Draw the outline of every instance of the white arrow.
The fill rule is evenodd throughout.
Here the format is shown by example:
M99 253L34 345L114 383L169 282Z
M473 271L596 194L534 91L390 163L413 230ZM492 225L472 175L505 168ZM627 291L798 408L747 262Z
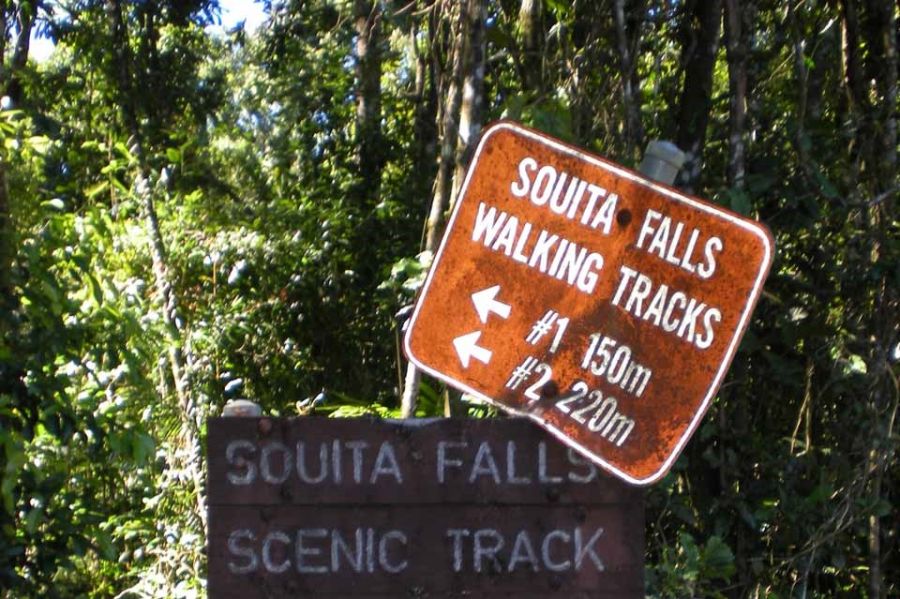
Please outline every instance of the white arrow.
M464 368L468 368L470 361L473 357L484 364L488 364L492 356L492 352L486 348L476 345L481 335L481 331L476 331L458 337L453 340L454 347Z
M477 292L473 293L471 297L477 313L482 323L486 323L490 313L493 312L505 319L510 315L511 306L495 299L500 290L500 285L496 285Z

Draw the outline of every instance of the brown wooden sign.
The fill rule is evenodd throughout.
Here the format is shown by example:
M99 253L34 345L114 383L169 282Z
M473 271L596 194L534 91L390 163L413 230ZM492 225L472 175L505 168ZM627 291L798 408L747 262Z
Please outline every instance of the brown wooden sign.
M273 597L576 597L643 597L643 492L602 473L595 465L525 419L483 420L444 419L392 421L309 417L291 419L247 418L211 418L208 429L209 496L209 595L211 599Z
M673 464L710 404L738 347L772 261L773 241L761 224L648 180L635 173L521 126L502 121L484 132L404 339L407 356L421 369L473 395L532 419L615 475L634 484L648 484L661 478Z

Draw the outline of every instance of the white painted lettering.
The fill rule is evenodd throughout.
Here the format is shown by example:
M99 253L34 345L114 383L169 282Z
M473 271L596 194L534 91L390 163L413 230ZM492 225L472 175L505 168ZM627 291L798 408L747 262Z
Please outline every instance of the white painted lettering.
M528 263L529 267L533 268L537 267L540 272L545 273L547 270L547 262L550 250L556 243L559 239L559 236L551 234L544 230L542 230L539 235Z
M407 537L402 531L392 530L385 533L381 538L378 545L379 551L379 564L382 570L395 574L401 572L407 568L409 560L403 559L398 562L392 563L389 559L389 554L388 543L393 540L405 547L408 543Z
M478 206L478 211L474 225L472 235L472 241L477 242L482 241L485 246L491 246L502 227L508 216L506 212L500 211L498 217L498 211L494 206L488 207L483 201Z
M629 297L625 305L625 311L629 312L639 317L642 315L642 310L643 302L649 295L652 290L652 280L646 275L639 273L630 293Z
M520 562L530 564L532 571L536 572L539 570L538 559L529 537L525 530L521 530L517 535L514 542L507 568L507 572L513 572Z
M403 484L403 477L392 445L388 442L383 442L380 446L370 478L369 482L373 484L377 482L378 478L383 475L392 475L398 484Z
M444 484L446 481L446 470L448 466L457 467L461 467L463 463L462 460L454 458L447 458L447 452L448 448L456 448L461 449L466 448L468 444L464 442L439 441L437 449L437 478L439 483Z
M328 572L328 567L324 565L312 565L306 562L308 557L318 557L323 555L323 551L321 547L313 547L307 546L305 542L307 538L312 539L325 539L328 535L328 530L320 528L314 529L299 529L296 535L295 558L296 570L300 573L314 574Z
M333 482L336 484L341 484L342 480L342 471L341 448L340 440L334 440L332 443L332 462Z
M585 225L589 225L591 216L598 199L606 196L607 190L594 184L588 184L589 195L588 202L580 220L581 224Z
M662 216L659 212L657 212L651 209L648 209L641 227L637 242L637 248L643 249L646 238L653 235L654 230L653 221L661 220Z
M527 196L531 187L531 182L529 172L533 172L537 169L538 165L535 159L530 157L525 157L520 162L518 167L519 181L512 183L511 188L512 195L521 198Z
M319 469L316 475L312 476L307 468L306 457L306 443L301 441L297 443L296 451L297 455L296 462L298 476L302 482L310 484L318 484L324 481L328 474L328 445L322 442L319 447Z
M576 528L574 532L575 558L575 569L580 570L585 557L589 557L593 563L598 572L604 572L605 568L603 563L599 556L595 552L593 547L605 530L600 526L590 538L585 545L582 540L582 532L580 528Z
M500 251L501 249L506 256L510 256L512 253L519 225L518 217L510 216L506 221L500 234L491 246L492 251Z
M665 332L675 332L680 324L680 320L677 319L673 321L672 316L673 312L676 308L676 303L679 304L678 309L683 310L687 304L687 298L685 294L677 290L671 297L663 315L662 322L662 327Z
M717 237L712 237L706 241L704 255L705 261L697 267L697 275L704 279L709 279L715 273L716 267L716 254L722 251L724 246L722 240Z
M548 466L547 453L547 447L545 442L541 441L538 445L538 481L542 484L557 484L562 482L563 478L559 476L548 474L547 470Z
M256 447L251 441L240 439L229 442L226 448L226 460L230 466L235 466L243 472L235 472L229 471L227 474L227 479L231 484L240 486L252 484L256 480L257 474L256 464L251 460L256 451ZM250 455L236 455L241 451Z
M512 259L523 264L527 264L529 259L524 253L524 250L526 243L530 237L530 234L532 227L531 223L526 222L523 226L522 232L519 236L517 243L512 255Z
M352 549L337 530L333 530L331 536L331 572L339 572L341 567L341 557L342 555L350 566L351 570L356 573L361 573L363 568L364 533L362 528L356 528L354 532L355 542Z
M714 340L715 326L722 321L722 314L720 310L680 291L672 291L670 287L664 284L656 286L651 278L622 264L620 268L621 277L611 301L613 305L619 306L625 311L701 349L705 349L711 346Z
M476 572L481 573L484 569L483 563L486 558L490 560L492 568L490 571L496 572L501 571L502 567L497 555L505 545L503 536L496 529L478 529L473 536L473 565Z
M590 253L587 257L580 271L576 285L578 289L586 293L593 293L599 278L598 272L602 269L604 262L603 256L596 253Z
M516 443L513 441L507 441L507 448L506 456L507 460L507 483L514 485L526 485L532 483L532 479L526 476L521 476L516 473Z
M538 172L531 190L530 198L531 202L537 206L542 206L546 204L552 192L552 188L557 176L557 171L550 165L544 165Z
M701 349L707 349L712 343L714 338L713 327L713 321L717 323L721 322L722 316L719 310L715 308L710 308L705 314L703 319L705 332L703 336L699 336L695 341L696 346Z
M599 473L597 467L591 462L583 457L575 450L571 448L567 448L567 459L571 465L580 467L582 469L581 473L572 471L568 472L568 477L571 482L582 484L587 484L593 482L597 478Z
M286 534L280 531L273 531L266 535L262 548L262 560L266 571L277 574L287 571L290 567L290 560L285 557L281 563L275 563L272 559L272 546L276 541L284 545L290 545L290 537Z
M556 561L551 558L551 544L554 540L559 539L566 544L571 543L571 535L563 530L553 530L545 536L541 545L541 552L542 558L545 568L553 572L563 572L569 570L572 564L571 560L567 559L561 562Z
M560 199L562 195L562 190L569 178L569 174L565 172L560 172L550 198L550 209L555 213L561 215L566 212L568 206L563 198L563 203L560 203ZM571 184L568 188L572 188Z
M618 200L618 194L610 194L606 199L600 209L591 223L591 228L596 229L602 226L602 232L605 236L609 234L613 223Z
M479 477L485 475L490 475L496 484L500 484L500 474L489 444L487 441L483 441L480 445L475 457L473 465L468 482L473 483Z
M470 531L467 529L448 529L446 532L447 537L453 538L453 568L454 572L459 572L462 570L463 560L463 547L462 538L470 535Z
M351 450L352 454L353 474L353 481L357 483L362 483L362 465L363 451L369 447L368 443L364 441L350 441L345 443L346 447Z
M293 468L293 458L292 454L284 444L276 441L265 444L262 449L260 461L260 468L261 478L266 482L272 484L283 484L288 478ZM274 454L280 454L280 459L272 456Z
M228 568L231 573L240 575L247 574L255 571L258 566L258 558L252 547L242 546L240 542L244 539L253 542L256 538L253 532L248 529L233 530L229 536L227 544L228 549L231 555L245 558L246 562L242 564L238 564L233 561L228 561Z

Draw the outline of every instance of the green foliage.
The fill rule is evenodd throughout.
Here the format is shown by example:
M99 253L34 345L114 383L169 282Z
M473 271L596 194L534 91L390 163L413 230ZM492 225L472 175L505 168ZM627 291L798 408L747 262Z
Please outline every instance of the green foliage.
M724 590L735 572L734 556L731 550L719 536L713 535L700 547L690 533L680 532L676 543L663 549L660 562L652 565L649 575L651 588L656 589L652 596L665 597L726 597Z
M413 303L433 257L421 247L433 192L454 39L449 3L381 4L378 186L362 185L353 2L265 2L271 18L257 33L212 34L204 28L216 14L215 2L150 1L48 3L40 13L38 30L53 36L57 52L45 63L12 68L13 39L8 36L0 84L22 83L22 100L0 116L0 597L194 597L203 595L202 457L203 419L237 396L255 400L270 414L397 417L404 362L400 351L404 311ZM897 102L880 71L877 3L850 3L861 8L862 95L850 89L846 14L833 3L754 3L748 22L745 177L732 177L731 85L726 44L718 49L698 195L768 224L779 248L769 283L727 379L704 422L669 476L647 492L648 594L660 597L871 596L872 542L878 540L883 595L898 595L897 381L900 376L900 233L896 149L877 145L896 130ZM615 20L605 3L546 1L535 48L524 49L519 1L488 2L483 121L509 117L633 167L647 138L676 138L692 25L686 2L625 3L640 132L630 132ZM478 418L497 412L426 378L421 385L417 416L442 416L447 402ZM172 366L180 355L186 373L176 382ZM115 28L113 6L122 9L121 30ZM311 406L321 390L327 401Z
M116 246L114 225L105 210L93 209L80 216L65 212L61 199L42 203L43 222L33 234L23 236L15 280L21 303L12 315L12 329L2 345L5 372L22 373L20 385L2 389L3 423L0 433L5 461L2 491L6 556L1 577L24 595L56 588L61 578L72 594L105 587L121 576L116 565L128 542L117 546L113 540L120 532L119 521L133 527L143 512L142 498L153 491L155 441L150 435L151 405L156 394L146 371L156 354L153 329L142 322L146 315L140 279L131 275L128 249ZM95 569L105 570L110 578L99 576ZM118 493L124 487L133 493Z

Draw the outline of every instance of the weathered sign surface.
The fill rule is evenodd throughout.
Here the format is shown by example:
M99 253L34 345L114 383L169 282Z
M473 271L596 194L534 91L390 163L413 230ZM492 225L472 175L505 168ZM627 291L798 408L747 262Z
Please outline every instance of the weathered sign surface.
M760 224L648 180L639 175L518 125L502 122L485 131L404 338L407 356L421 369L469 393L532 419L615 475L636 485L654 482L667 472L701 419L723 379L760 294L772 260L773 244L769 232Z
M208 431L209 497L209 598L304 597L568 597L643 597L643 503L641 490L618 481L526 419L480 420L394 420L295 418L211 418Z

